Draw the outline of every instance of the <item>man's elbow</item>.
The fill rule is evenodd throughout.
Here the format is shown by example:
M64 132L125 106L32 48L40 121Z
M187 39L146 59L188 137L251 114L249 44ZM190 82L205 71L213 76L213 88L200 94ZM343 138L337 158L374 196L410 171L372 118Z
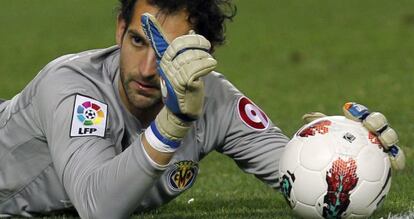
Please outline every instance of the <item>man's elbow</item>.
M96 189L96 184L90 182L91 178L87 178L89 179L84 181L82 186L78 189L75 188L75 191L78 191L74 200L74 205L78 213L81 218L90 219L109 219L128 218L129 212L125 205L119 205L121 204L112 197L109 192L102 191Z

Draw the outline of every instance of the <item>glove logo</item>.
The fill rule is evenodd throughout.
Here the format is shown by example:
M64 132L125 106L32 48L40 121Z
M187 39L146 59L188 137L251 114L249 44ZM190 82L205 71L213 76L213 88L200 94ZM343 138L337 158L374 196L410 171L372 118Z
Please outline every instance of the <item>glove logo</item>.
M246 97L242 96L239 100L237 106L238 104L238 112L239 116L244 123L245 124L249 127L258 130L263 130L267 129L270 123L270 122L266 114L257 106L250 100Z
M185 161L180 161L175 163L170 169L168 172L167 178L169 187L174 191L176 191L180 192L185 190L191 187L194 182L196 177L198 173L198 164L192 161L184 160Z
M165 80L162 79L162 77L160 77L160 81L161 93L164 101L165 103L168 96L168 93Z
M107 105L91 98L80 95L76 95L75 101L72 118L72 122L70 134L70 137L91 136L95 136L104 137L106 128L107 112Z

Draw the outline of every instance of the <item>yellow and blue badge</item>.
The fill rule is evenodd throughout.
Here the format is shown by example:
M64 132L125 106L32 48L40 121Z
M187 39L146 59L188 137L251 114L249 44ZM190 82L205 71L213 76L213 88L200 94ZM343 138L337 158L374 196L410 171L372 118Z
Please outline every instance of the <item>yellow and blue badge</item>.
M198 173L199 167L198 168L198 163L192 161L184 160L185 161L181 161L177 162L171 167L167 176L168 182L169 187L174 191L178 191L180 192L185 190L191 187L193 184Z

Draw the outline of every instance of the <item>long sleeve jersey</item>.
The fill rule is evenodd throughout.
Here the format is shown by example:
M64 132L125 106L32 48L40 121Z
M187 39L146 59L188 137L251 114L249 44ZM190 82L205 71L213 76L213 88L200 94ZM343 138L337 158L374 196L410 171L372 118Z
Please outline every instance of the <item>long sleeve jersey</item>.
M219 73L213 72L203 78L205 85L205 98L202 116L194 122L166 169L161 169L150 161L141 143L140 134L148 127L143 127L138 119L131 114L122 103L118 92L119 68L119 48L115 46L109 48L94 50L62 56L45 66L33 80L18 94L11 99L0 104L0 214L28 216L75 208L82 218L124 218L135 212L157 207L171 200L193 185L199 170L198 162L209 153L214 150L229 156L245 172L253 174L259 179L273 187L278 187L278 163L288 139L270 120L262 110L246 97Z

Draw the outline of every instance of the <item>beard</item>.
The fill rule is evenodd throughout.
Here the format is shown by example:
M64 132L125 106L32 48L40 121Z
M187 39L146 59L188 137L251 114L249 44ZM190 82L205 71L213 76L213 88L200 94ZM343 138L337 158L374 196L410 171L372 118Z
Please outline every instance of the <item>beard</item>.
M121 83L123 87L130 106L137 110L144 110L154 108L160 106L162 103L162 97L159 83L158 78L140 80L136 80L128 75L135 75L133 74L124 74L121 68ZM156 87L156 89L147 90L141 89L137 86L137 81L143 81Z

